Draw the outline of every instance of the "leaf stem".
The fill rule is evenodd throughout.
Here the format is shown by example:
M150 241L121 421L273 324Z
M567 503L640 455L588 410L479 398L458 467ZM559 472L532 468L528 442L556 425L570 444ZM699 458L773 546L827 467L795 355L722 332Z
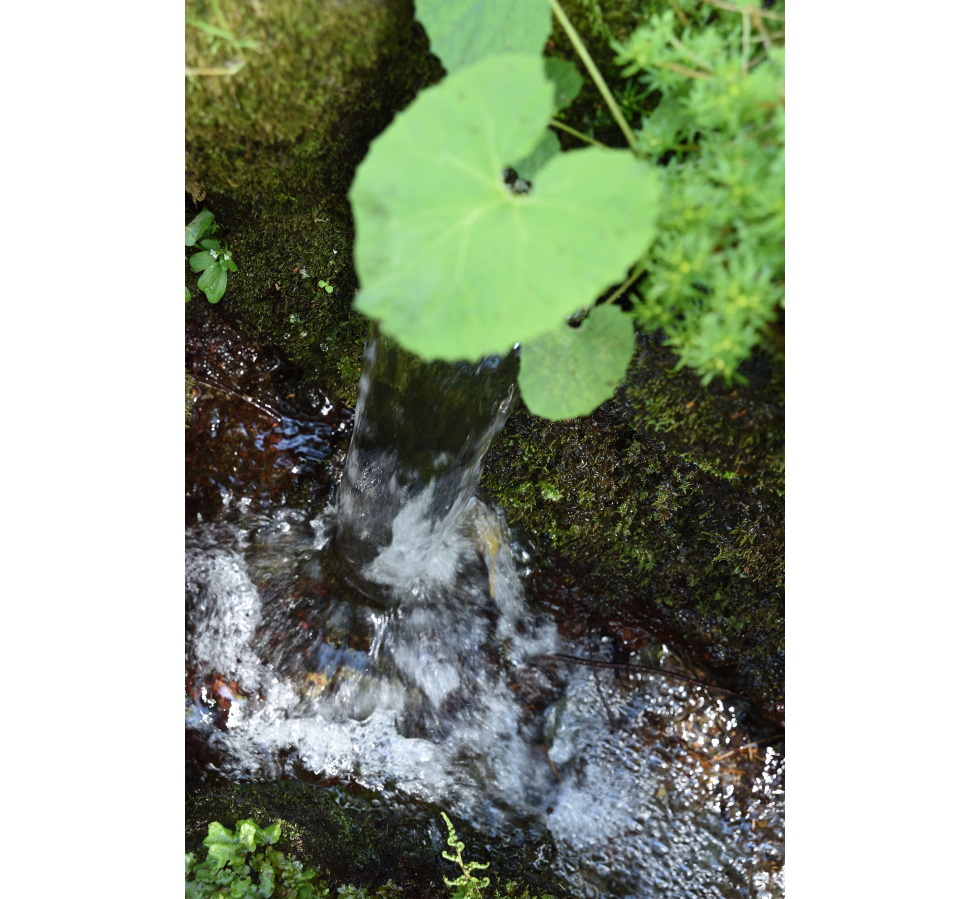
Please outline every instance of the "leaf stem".
M608 304L612 303L627 291L637 279L643 275L644 271L639 266L635 266L633 271L629 277L604 301Z
M548 0L556 18L565 31L599 91L603 97L609 109L634 153L638 153L637 142L632 130L623 115L616 101L581 38L568 18L557 0Z
M651 64L656 67L663 68L673 71L688 77L705 80L711 80L714 76L709 73L683 66L677 63L654 60Z
M606 145L588 136L557 119L550 120L550 126L554 127L589 143L600 147L607 148Z

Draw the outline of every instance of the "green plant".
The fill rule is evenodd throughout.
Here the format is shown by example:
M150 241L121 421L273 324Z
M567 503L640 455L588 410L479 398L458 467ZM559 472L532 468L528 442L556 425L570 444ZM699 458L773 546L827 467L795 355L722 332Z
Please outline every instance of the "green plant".
M461 871L461 875L454 879L443 878L446 885L453 888L452 899L484 899L484 890L490 885L490 879L486 877L479 877L473 872L488 869L488 864L472 861L463 861L462 854L466 844L459 840L453 825L446 813L441 813L447 829L447 844L455 850L452 854L443 849L442 857L457 864Z
M185 860L186 877L185 890L186 899L292 899L315 899L329 895L329 889L314 886L317 871L271 847L280 837L280 823L275 823L262 829L252 820L246 819L237 822L233 833L218 822L210 823L203 843L208 849L205 861L198 861L193 853L186 853Z
M201 249L188 258L189 264L193 272L201 272L197 285L203 292L210 303L217 303L225 293L227 282L227 272L238 270L229 250L223 246L219 240L205 235L211 235L218 227L213 214L205 208L185 227L185 246ZM192 298L187 286L184 299L187 303Z
M751 0L734 5L713 0L670 0L672 8L652 16L623 43L614 45L626 76L661 99L643 119L635 137L640 154L657 163L663 182L663 200L658 224L660 235L636 265L646 276L634 287L634 312L644 329L663 329L681 364L696 370L705 384L722 375L729 384L784 303L784 38L778 28L784 17L779 9L768 11Z
M450 75L424 92L374 142L356 174L350 197L358 230L355 251L361 289L354 304L405 347L428 359L472 359L522 346L521 394L532 411L553 419L587 414L611 395L623 377L633 351L634 317L649 328L665 327L683 359L707 380L718 374L730 379L780 302L774 259L765 258L777 249L783 158L766 160L763 143L778 139L777 126L741 137L726 126L747 127L748 119L733 114L722 96L699 91L697 103L708 115L696 122L713 130L703 155L710 202L719 203L700 229L691 222L699 177L675 155L693 150L705 137L669 124L672 105L634 132L584 44L556 0L517 2L513 20L506 2L416 0L417 15ZM763 61L752 58L754 11L746 6L738 35L727 29L717 72L684 75L685 65L634 53L626 71L629 78L659 69L663 77L622 92L626 109L670 88L672 77L709 81L724 76L729 101L738 83L757 109L775 87L765 75L743 82ZM550 6L630 145L625 149L608 149L554 117L579 91L578 70L563 61L538 58L551 29ZM569 132L595 146L562 153L554 129ZM661 127L674 128L675 145L658 154L650 139ZM711 47L707 24L698 13L699 46ZM604 307L626 296L634 300L632 313ZM764 168L770 179L759 187L746 182ZM674 49L684 44L682 26L669 42ZM754 32L768 36L760 18ZM745 163L744 152L761 154Z

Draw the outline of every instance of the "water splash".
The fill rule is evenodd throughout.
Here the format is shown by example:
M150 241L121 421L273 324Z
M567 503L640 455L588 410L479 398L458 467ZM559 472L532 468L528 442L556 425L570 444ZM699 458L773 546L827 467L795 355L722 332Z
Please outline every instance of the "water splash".
M453 539L477 487L487 447L506 421L516 394L517 356L489 357L476 364L426 363L378 332L375 327L365 351L352 441L338 495L338 514L335 547L364 582L391 587L420 579L443 583L453 578L457 547Z
M435 804L501 840L533 840L553 847L543 863L578 896L611 899L646 896L685 899L783 896L784 759L745 718L745 701L692 683L638 670L571 665L566 655L613 663L611 643L579 645L560 636L555 620L531 602L522 584L522 551L510 534L501 512L474 496L482 455L508 413L510 362L437 373L430 387L396 349L369 344L355 438L336 505L320 512L240 504L231 517L190 526L187 543L187 727L208 750L219 776L235 779L299 776L358 785L379 792L388 810L398 804ZM490 385L462 428L436 419L469 398L464 386L480 376ZM643 665L677 666L675 655L661 645L640 648ZM404 433L403 445L389 450L384 439ZM353 584L347 582L346 560L357 566Z

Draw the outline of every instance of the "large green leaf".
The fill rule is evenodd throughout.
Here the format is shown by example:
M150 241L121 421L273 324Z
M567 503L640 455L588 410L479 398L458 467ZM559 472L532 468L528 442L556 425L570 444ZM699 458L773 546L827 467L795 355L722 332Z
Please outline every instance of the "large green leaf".
M540 141L553 110L553 88L538 57L511 55L485 58L428 89L373 142L349 192L357 229L355 255L361 287L355 305L407 348L428 359L460 360L507 352L516 342L530 340L544 333L617 282L652 241L659 186L655 171L626 151L589 148L556 155L540 169L529 194L513 194L503 183L504 168L528 156Z
M547 0L415 0L416 17L429 35L432 52L439 57L448 72L453 72L486 56L518 52L540 56L551 31L551 11Z
M611 303L593 308L579 328L564 324L523 345L520 360L519 384L523 400L533 414L556 420L587 415L612 396L624 376L634 349L634 333L632 319Z

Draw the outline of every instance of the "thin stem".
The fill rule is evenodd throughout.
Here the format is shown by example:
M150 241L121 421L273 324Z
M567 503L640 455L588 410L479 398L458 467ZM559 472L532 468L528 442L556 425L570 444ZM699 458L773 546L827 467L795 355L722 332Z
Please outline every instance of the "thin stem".
M747 8L743 8L715 0L703 0L706 4L731 12L741 14L747 11ZM759 17L781 21L784 21L785 16L775 13L771 13L765 10L757 10Z
M675 14L678 18L685 26L689 27L691 26L691 22L686 15L677 4L676 0L670 0L670 3L674 10Z
M586 48L581 38L571 23L557 0L549 0L553 12L569 38L606 103L632 150L637 153L637 142L632 130L623 115L617 103L599 70Z
M635 267L630 276L606 299L605 303L612 303L627 291L637 279L643 275L644 271Z
M277 423L282 423L282 418L275 413L270 407L254 399L231 388L223 386L203 378L193 376L195 383L209 388L235 397L251 405L263 414Z
M588 143L608 149L606 145L588 136L566 124L556 119L551 119L550 125Z
M671 36L670 41L673 45L685 55L692 59L707 70L708 70L712 67L708 63L695 54L678 39L678 38Z
M655 60L651 64L659 68L664 68L692 78L706 80L710 80L714 78L713 74L682 66L676 63L659 61Z
M742 15L742 75L748 75L748 62L750 50L751 24L751 16L745 11Z
M225 68L185 68L185 74L188 77L201 76L232 76L236 74L243 68L245 64L240 62L236 62Z

